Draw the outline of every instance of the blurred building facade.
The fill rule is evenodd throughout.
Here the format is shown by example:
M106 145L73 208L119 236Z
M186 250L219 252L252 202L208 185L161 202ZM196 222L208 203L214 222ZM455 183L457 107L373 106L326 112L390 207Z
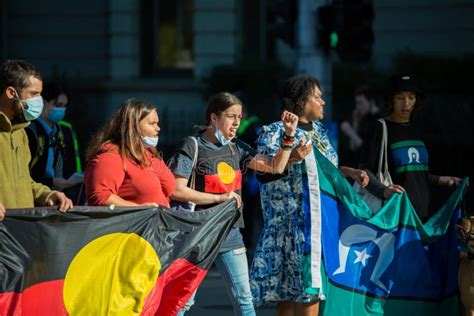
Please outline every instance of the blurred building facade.
M382 0L373 0L375 14L374 26L375 40L373 51L373 62L377 67L386 69L390 67L390 63L394 55L400 52L408 51L416 54L452 57L461 57L465 55L474 53L474 8L474 2L467 0L416 0L412 1Z
M0 0L1 46L2 60L9 58L21 58L36 64L46 77L63 76L70 82L75 93L75 103L81 106L73 111L86 121L79 123L83 132L89 133L103 123L123 100L133 97L146 99L158 105L163 131L160 140L167 145L174 144L191 131L191 126L204 121L205 101L203 94L207 76L215 66L246 61L262 63L275 58L290 68L303 72L301 47L314 41L314 51L310 51L309 64L316 60L316 72L322 67L329 65L338 56L323 56L316 46L315 32L305 33L306 23L314 28L317 7L331 2L322 0L298 0L299 7L304 6L306 11L296 11L293 46L290 39L274 38L269 30L269 7L291 7L293 1L261 0L93 0L72 1L44 0L40 3L31 0ZM388 69L394 54L408 49L413 52L447 56L459 56L474 52L474 3L470 0L379 0L373 2L376 17L373 24L375 39L372 62L377 68ZM326 69L323 86L330 95L330 69Z

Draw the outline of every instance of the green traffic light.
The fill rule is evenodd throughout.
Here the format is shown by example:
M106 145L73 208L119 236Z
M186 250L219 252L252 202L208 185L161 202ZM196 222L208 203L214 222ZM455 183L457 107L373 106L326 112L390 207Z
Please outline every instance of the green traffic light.
M332 48L336 48L336 47L338 43L338 34L335 32L331 32L330 37L330 47Z

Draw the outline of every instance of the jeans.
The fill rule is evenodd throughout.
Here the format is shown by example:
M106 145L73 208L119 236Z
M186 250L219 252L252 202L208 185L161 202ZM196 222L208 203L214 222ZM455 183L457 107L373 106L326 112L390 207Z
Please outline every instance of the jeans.
M250 316L254 316L256 315L252 299L249 281L249 276L248 265L245 248L242 248L219 253L214 262L225 283L226 288L234 310L234 315ZM189 310L194 303L195 292L185 305L176 316L182 316Z

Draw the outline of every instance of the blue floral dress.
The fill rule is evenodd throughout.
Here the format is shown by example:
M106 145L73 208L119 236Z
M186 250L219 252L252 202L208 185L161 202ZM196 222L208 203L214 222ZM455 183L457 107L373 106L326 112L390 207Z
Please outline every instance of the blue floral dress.
M306 294L302 282L301 264L305 240L304 232L305 226L303 206L303 178L306 174L302 163L291 165L287 176L260 186L264 224L255 253L251 268L250 276L251 288L255 306L281 301L291 301L301 303L306 303L316 301L318 296ZM313 145L335 165L338 164L336 152L330 143L327 134L327 130L320 122L316 121L312 123L313 130L308 132L298 128L295 135L296 139L294 146L296 146L301 142L306 143L310 138ZM284 130L281 121L262 127L257 142L258 152L266 155L273 156L278 152Z

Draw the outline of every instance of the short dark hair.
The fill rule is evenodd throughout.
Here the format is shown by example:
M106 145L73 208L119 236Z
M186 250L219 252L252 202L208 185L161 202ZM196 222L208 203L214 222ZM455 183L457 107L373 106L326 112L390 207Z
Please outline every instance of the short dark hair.
M307 76L300 75L289 78L285 83L281 92L281 96L283 105L283 109L291 112L297 115L301 115L304 110L305 105L310 97L314 91L314 87L316 86L320 89L320 83L315 77Z
M50 101L57 98L59 95L64 94L68 98L68 102L70 102L70 95L68 90L67 89L66 85L56 80L52 80L44 83L42 92L41 94L44 99L49 102Z
M22 60L7 60L1 65L0 72L0 87L1 93L4 93L5 89L10 86L14 87L17 91L18 94L21 89L26 88L29 83L29 77L32 76L42 81L43 80L41 74L37 68L32 64Z
M219 115L223 112L228 108L234 105L238 105L242 106L242 101L236 96L228 92L221 92L213 95L209 98L206 113L206 124L209 125L210 123L210 117L212 113Z

